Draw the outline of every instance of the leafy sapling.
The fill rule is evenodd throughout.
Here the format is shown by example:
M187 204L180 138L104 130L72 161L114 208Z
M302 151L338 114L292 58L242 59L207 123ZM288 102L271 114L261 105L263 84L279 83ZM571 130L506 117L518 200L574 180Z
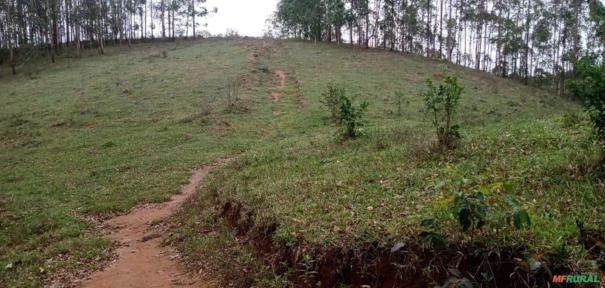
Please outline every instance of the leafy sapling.
M459 126L454 123L454 117L464 88L459 84L456 76L450 75L445 70L443 82L436 86L430 78L426 80L427 89L422 95L424 98L426 108L426 112L431 118L432 123L436 130L439 146L451 149L456 148L456 142L460 137Z
M328 91L322 94L322 98L321 102L327 107L331 114L331 118L335 123L339 125L339 135L343 140L355 138L361 135L361 128L364 124L363 117L369 104L365 101L358 105L354 105L349 97L346 96L346 91L344 87L340 87L329 83L328 87Z
M344 87L339 87L333 84L328 84L328 91L322 93L322 98L320 101L330 112L332 121L339 123L339 105L340 101L345 95L345 91Z
M402 115L402 106L404 103L405 102L405 104L409 104L409 100L407 101L405 101L405 94L403 92L400 91L394 92L397 99L397 113L398 115Z
M340 99L339 112L339 122L341 126L341 135L343 139L350 139L355 138L361 135L360 129L364 124L363 117L368 106L368 103L364 101L359 106L354 106L350 100L347 96L343 94Z

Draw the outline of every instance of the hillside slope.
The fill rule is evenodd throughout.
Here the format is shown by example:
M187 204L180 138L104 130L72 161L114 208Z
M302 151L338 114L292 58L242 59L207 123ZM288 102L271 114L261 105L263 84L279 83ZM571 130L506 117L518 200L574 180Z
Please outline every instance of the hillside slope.
M197 231L217 230L215 215L223 216L239 238L249 239L255 252L236 252L261 255L268 271L295 283L305 280L331 287L339 283L354 285L368 284L373 287L407 286L416 281L419 286L440 284L449 274L448 265L432 267L430 243L442 237L447 247L443 262L452 261L459 254L469 256L462 263L478 277L481 271L493 277L492 282L513 281L507 283L522 283L525 276L510 276L512 267L495 272L487 271L490 261L469 255L489 255L495 251L509 251L500 261L520 259L519 266L538 261L546 267L538 273L531 271L536 285L546 285L548 271L572 269L561 260L569 252L580 264L576 271L595 272L593 258L603 265L602 250L592 249L592 257L579 243L577 219L592 227L603 227L603 198L597 149L590 139L589 125L578 112L577 105L540 90L523 86L519 83L437 61L378 50L359 50L348 47L302 42L280 42L274 45L270 68L283 70L287 79L280 101L270 105L275 117L267 134L276 139L269 145L256 146L241 155L241 161L231 169L218 172L199 200L180 219L198 219L181 229L187 250L202 251L191 255L205 256L229 246L230 236L200 235ZM446 66L459 77L465 88L457 118L462 128L460 147L454 151L441 153L434 148L435 137L420 96L427 78L438 77ZM336 128L328 120L329 112L319 103L330 82L342 85L357 102L366 101L370 103L364 137L342 143L335 139ZM482 191L487 201L488 225L475 231L463 232L452 215L454 194ZM517 202L529 213L532 226L517 231L509 222L516 208L510 201ZM407 243L408 251L388 256L395 243ZM395 94L398 90L405 94L401 116ZM433 271L425 275L408 272L407 268ZM398 274L404 275L401 283L389 278ZM427 219L436 224L426 227Z
M589 127L582 117L573 117L580 109L573 103L511 81L448 64L450 71L459 76L465 88L459 111L462 138L459 149L442 155L431 149L434 138L419 95L426 78L442 71L445 63L395 53L305 42L240 39L134 45L134 49L112 48L103 57L61 58L57 64L33 67L18 76L0 78L0 253L0 286L35 286L50 282L65 283L74 280L65 277L74 271L98 269L108 257L111 245L88 220L113 215L142 202L162 202L187 179L188 170L225 155L238 155L237 165L211 173L207 188L176 218L180 224L176 239L194 269L200 259L222 260L224 265L238 265L232 258L221 256L226 244L243 263L258 261L244 245L230 245L235 240L264 234L268 249L288 245L308 251L308 269L273 267L270 272L305 271L313 278L320 261L321 251L311 253L310 247L361 247L370 243L385 243L385 232L398 241L416 241L425 217L437 219L448 242L458 245L480 241L509 246L528 246L527 253L566 247L583 266L589 268L591 256L577 242L576 218L582 219L587 227L603 227L604 198L598 175L593 166L597 158L596 147L589 139ZM459 179L469 188L483 186L496 187L506 184L507 190L494 189L497 193L514 195L530 213L533 225L522 232L506 230L502 233L461 233L447 206L441 205L442 187L460 188ZM330 82L343 85L357 101L369 101L364 137L343 143L334 140L336 128L327 119L328 113L319 101ZM243 206L242 211L254 211L248 222L234 216L233 220L248 223L237 238L217 218L226 204ZM401 115L397 114L396 90L406 93Z

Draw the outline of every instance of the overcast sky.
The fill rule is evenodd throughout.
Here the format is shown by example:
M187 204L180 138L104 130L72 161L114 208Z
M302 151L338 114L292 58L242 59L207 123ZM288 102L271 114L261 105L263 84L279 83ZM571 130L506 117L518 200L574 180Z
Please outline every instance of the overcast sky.
M225 33L226 29L232 29L237 31L240 35L253 36L262 36L265 22L271 15L275 11L278 0L207 0L206 7L210 10L217 6L219 13L209 15L206 21L208 24L207 30L213 34Z

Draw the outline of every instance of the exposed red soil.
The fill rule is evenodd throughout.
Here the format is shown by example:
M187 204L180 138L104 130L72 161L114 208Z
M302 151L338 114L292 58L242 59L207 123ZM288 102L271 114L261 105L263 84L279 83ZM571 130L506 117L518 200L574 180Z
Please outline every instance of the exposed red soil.
M285 78L286 80L285 72L283 70L279 69L277 70L276 70L275 74L280 80L280 88L284 88L285 86Z
M382 244L375 242L360 245L353 249L344 247L333 246L325 247L309 243L305 240L304 235L296 234L296 244L276 243L273 237L279 223L263 221L259 223L255 221L255 211L248 209L238 201L231 200L222 205L222 211L220 215L233 230L244 245L250 245L261 259L279 275L288 272L290 282L296 287L382 287L432 287L443 284L456 274L477 283L481 281L481 272L494 277L486 287L546 287L550 283L553 274L571 274L564 266L557 267L553 266L532 272L524 271L522 262L526 253L522 247L513 248L505 247L495 250L479 242L460 247L453 245L438 251L420 239L410 239L400 243L400 247L393 251L395 241L385 240ZM544 255L539 261L548 264L550 255ZM304 262L304 255L311 255L312 262Z
M175 260L179 258L179 254L172 248L162 246L163 231L153 227L150 223L157 222L168 217L181 207L184 201L194 194L209 171L210 165L205 167L193 170L188 184L181 188L181 193L173 196L170 201L164 203L144 205L133 209L127 214L110 219L104 222L104 226L108 229L108 238L121 244L117 251L117 259L104 270L95 273L83 283L85 287L106 287L110 288L127 287L216 287L216 282L201 279L198 275L186 273Z
M283 70L279 69L277 69L275 73L275 77L276 76L279 78L280 82L279 87L276 89L280 90L284 88L286 79L285 73ZM277 102L278 101L281 99L281 93L277 91L275 91L272 93L272 97L273 101Z

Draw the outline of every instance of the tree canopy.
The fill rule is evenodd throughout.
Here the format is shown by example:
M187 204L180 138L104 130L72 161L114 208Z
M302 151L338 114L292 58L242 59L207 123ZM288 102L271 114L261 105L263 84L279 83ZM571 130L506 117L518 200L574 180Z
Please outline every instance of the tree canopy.
M365 47L378 47L447 60L454 63L494 73L500 76L520 78L527 83L531 81L548 84L561 93L565 92L565 81L573 69L573 62L578 59L587 51L600 51L604 45L596 39L605 35L605 21L595 22L589 21L597 15L605 15L605 9L599 0L584 1L578 0L425 0L418 1L400 0L281 0L276 15L276 19L283 36L290 37L338 42L344 41ZM348 37L343 37L341 30L349 33Z

